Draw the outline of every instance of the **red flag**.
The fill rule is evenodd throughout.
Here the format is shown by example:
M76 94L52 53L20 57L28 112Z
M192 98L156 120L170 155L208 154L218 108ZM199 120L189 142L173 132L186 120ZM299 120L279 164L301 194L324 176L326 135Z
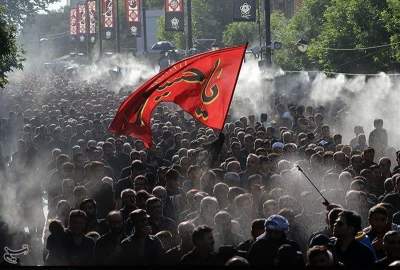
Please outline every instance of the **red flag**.
M180 61L161 72L146 82L129 96L120 106L118 111L109 128L112 133L129 135L142 140L147 148L152 145L152 139L150 119L153 111L158 104L162 102L171 102L175 103L202 123L210 128L222 130L227 115L246 50L247 45L229 48L204 53Z

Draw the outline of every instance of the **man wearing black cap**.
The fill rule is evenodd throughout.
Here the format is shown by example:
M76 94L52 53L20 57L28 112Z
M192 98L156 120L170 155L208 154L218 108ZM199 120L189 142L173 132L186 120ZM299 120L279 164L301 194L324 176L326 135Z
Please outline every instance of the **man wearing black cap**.
M158 265L160 264L163 253L163 249L160 241L156 238L150 235L151 233L151 228L149 224L149 217L146 211L141 209L138 209L130 213L130 218L134 226L134 230L133 234L126 238L121 242L122 252L121 250L120 263L123 265L135 265L139 266Z
M293 247L296 251L300 250L297 243L286 238L286 235L289 229L289 224L286 218L282 216L278 215L271 215L265 222L265 233L260 236L257 239L250 249L248 254L248 258L252 266L273 266L279 249L281 245L287 244Z

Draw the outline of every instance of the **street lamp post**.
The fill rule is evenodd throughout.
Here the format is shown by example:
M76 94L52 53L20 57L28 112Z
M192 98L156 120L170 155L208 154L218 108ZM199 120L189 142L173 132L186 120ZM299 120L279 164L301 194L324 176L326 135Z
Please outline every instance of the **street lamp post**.
M147 52L147 33L146 16L146 10L144 0L143 0L142 5L142 15L143 33L143 50L146 55Z
M100 60L103 54L103 39L102 41L103 21L102 0L99 0L98 3L99 3L98 10L98 18L99 26L98 30L99 48L99 58Z
M188 52L193 46L193 42L192 25L192 2L191 0L187 0L187 14L188 18L187 27L187 35L186 48Z
M265 62L268 66L272 64L272 54L271 49L272 51L271 44L271 25L270 21L271 15L270 0L265 0L264 2L265 28L266 34L265 41L266 39L266 44L265 49L266 47L265 56Z
M120 53L121 48L120 41L120 21L119 16L120 18L119 6L119 0L116 0L116 52L119 53Z

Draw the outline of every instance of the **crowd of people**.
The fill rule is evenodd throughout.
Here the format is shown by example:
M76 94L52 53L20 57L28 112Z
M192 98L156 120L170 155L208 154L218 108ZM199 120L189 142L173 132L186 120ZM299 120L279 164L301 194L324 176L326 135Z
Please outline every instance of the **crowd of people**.
M222 135L202 125L175 106L166 103L158 107L152 117L153 147L147 150L141 141L131 137L111 134L107 129L126 94L108 91L102 82L86 82L69 79L65 74L54 74L44 78L29 77L0 92L0 176L2 193L0 203L0 247L20 248L25 242L30 245L31 256L19 257L19 264L84 266L89 265L132 265L136 266L207 265L288 267L302 269L322 266L341 269L383 269L400 261L400 153L391 147L381 119L371 119L374 130L366 135L361 125L354 128L354 139L345 142L330 124L333 113L323 106L296 103L290 100L278 99L267 114L263 112L238 118L228 117ZM329 202L325 202L299 170L297 165L309 176Z

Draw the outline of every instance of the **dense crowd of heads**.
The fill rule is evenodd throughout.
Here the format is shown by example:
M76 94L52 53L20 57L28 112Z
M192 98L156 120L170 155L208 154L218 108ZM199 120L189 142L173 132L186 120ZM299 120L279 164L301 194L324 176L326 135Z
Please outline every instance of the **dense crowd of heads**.
M23 265L174 265L287 266L296 269L319 266L353 269L383 268L400 259L400 168L400 154L390 144L382 119L370 119L375 129L366 135L362 126L354 126L354 138L347 142L328 124L337 120L322 106L299 104L292 100L276 99L268 114L244 115L235 120L232 108L221 137L218 131L203 126L173 104L163 104L155 109L152 120L153 147L147 150L141 141L131 137L112 135L107 129L119 105L127 95L107 91L101 81L88 83L68 79L67 74L52 74L42 78L28 77L0 92L0 175L2 195L0 202L0 247L18 248L26 242L31 246L31 253L18 261ZM298 166L307 174L330 203L325 202L299 170Z

